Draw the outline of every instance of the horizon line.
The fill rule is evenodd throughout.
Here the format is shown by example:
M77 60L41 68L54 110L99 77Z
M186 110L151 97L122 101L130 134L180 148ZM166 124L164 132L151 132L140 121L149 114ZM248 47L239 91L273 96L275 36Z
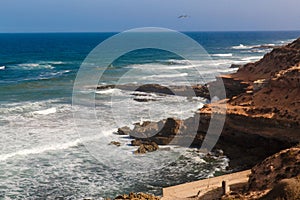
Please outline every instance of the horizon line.
M0 32L0 34L47 34L51 33L55 34L64 33L120 33L128 30L124 30L122 31L48 31L26 32ZM208 32L206 33L215 32L225 33L228 32L300 32L300 30L203 30L199 31L195 30L181 30L177 32L187 33L198 32L204 32L202 33ZM127 29L130 30L132 29ZM176 29L175 31L177 31Z

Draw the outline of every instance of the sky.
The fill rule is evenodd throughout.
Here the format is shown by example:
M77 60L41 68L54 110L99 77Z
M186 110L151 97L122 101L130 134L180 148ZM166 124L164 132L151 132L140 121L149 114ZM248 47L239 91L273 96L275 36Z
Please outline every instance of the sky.
M285 30L300 30L300 0L0 0L0 32L117 32L140 27L160 27L172 29L180 31L262 31ZM189 15L185 18L177 18L181 15Z

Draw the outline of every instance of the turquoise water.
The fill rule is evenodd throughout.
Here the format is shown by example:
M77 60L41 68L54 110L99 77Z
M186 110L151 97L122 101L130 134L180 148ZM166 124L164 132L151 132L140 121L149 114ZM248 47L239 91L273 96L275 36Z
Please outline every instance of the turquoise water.
M111 197L117 194L132 191L149 191L159 195L161 187L199 179L207 177L224 170L228 162L226 158L216 158L214 162L208 162L203 159L203 155L195 149L182 149L172 147L170 152L163 152L149 156L156 156L160 159L178 151L184 151L184 155L174 163L165 168L147 173L132 172L112 169L103 162L96 159L83 146L94 138L84 137L76 131L71 105L73 84L78 70L81 64L90 51L103 41L117 33L72 33L44 34L0 34L0 166L0 199L53 199L57 197L64 197L68 199L77 199L87 196L98 198L105 197ZM257 48L261 45L275 46L284 44L291 41L299 36L300 32L191 32L186 34L202 45L211 56L213 62L206 60L195 60L195 65L203 66L203 75L215 73L213 66L217 66L220 74L235 71L229 68L232 63L240 64L256 61L269 51L269 48ZM198 80L197 74L192 74L186 62L176 55L168 52L152 49L146 49L128 53L113 62L100 84L114 83L118 76L131 69L149 70L156 68L158 76L148 76L135 74L132 80L141 80L172 79L172 83L180 84L181 77L187 77L190 82ZM147 119L146 113L151 111L151 120L157 120L173 116L181 118L192 116L194 111L205 103L205 99L190 99L182 97L151 95L158 101L141 103L133 101L130 92L119 90L105 90L97 93L97 114L105 117L111 115L111 95L121 99L129 99L133 117L130 123L138 122L140 118ZM103 137L108 141L117 140L122 142L121 152L131 154L135 148L128 146L129 140L112 134L120 125L108 120L103 122L107 130ZM173 76L163 73L167 70L176 69L178 73ZM114 146L104 145L104 151L113 151ZM124 169L130 168L130 162L123 161ZM97 121L94 127L83 131L89 132L96 129ZM79 109L85 109L84 105Z

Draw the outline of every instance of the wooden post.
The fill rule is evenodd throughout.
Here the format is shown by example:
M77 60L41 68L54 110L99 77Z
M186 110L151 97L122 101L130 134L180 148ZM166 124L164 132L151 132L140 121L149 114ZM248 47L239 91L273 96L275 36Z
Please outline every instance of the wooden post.
M230 187L228 183L228 181L222 181L222 183L223 195L225 195L229 193L230 193Z

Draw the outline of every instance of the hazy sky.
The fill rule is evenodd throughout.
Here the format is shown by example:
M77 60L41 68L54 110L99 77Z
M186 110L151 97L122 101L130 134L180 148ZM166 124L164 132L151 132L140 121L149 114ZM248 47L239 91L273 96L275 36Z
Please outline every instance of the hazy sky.
M201 31L260 30L300 30L300 0L0 0L0 32L83 32L106 31L122 31L133 28L142 27L161 27L184 31ZM178 16L187 14L190 17L178 19Z

